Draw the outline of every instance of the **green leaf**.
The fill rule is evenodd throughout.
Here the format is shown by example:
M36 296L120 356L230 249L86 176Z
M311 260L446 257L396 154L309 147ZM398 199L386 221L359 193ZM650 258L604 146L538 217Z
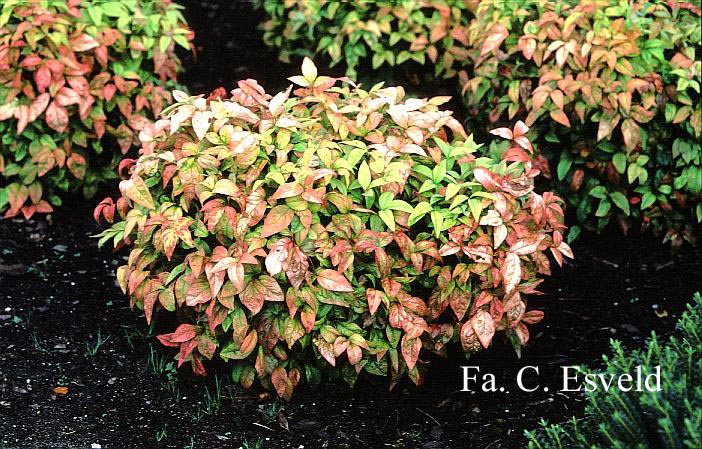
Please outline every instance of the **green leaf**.
M656 200L656 197L652 192L648 191L643 194L641 204L641 208L642 210L647 208L653 204Z
M627 159L625 154L620 152L614 155L612 161L614 166L618 172L618 173L622 174L625 172L627 163Z
M611 208L611 204L608 200L604 199L602 199L599 204L598 208L595 214L598 217L603 217L607 216Z
M372 179L370 169L366 161L363 161L359 167L358 176L357 180L365 192L367 190L370 184Z
M444 219L440 212L438 211L432 211L430 215L431 217L432 224L434 229L434 233L436 237L439 237L440 233L442 230L443 223Z
M432 210L431 206L428 202L424 201L416 205L410 215L408 219L408 225L411 226L421 219L425 215Z
M453 183L449 184L446 188L445 199L448 200L450 199L460 191L461 187L461 185Z
M603 186L597 186L592 189L589 193L593 197L601 199L606 197L606 192L607 194L606 188Z
M389 209L396 210L404 212L411 213L413 212L413 207L408 203L402 200L392 200L389 206Z
M380 195L378 202L381 210L385 210L389 208L394 196L392 192L384 192L384 193Z
M395 223L394 216L391 210L381 210L378 214L379 216L391 231L395 231Z
M629 203L625 195L620 192L611 192L610 197L617 207L621 209L627 216L630 215L630 210Z
M468 202L471 211L474 219L477 221L479 220L483 209L482 202L478 200L472 199L471 198Z
M557 175L559 180L563 180L567 174L569 172L573 162L569 157L561 157L557 167Z

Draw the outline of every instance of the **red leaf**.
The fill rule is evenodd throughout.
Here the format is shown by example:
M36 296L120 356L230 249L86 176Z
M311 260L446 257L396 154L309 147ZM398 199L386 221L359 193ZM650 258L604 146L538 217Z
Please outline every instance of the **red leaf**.
M513 132L509 128L504 127L491 130L490 133L491 134L510 140L513 138Z
M318 283L326 290L340 292L353 292L353 288L347 279L337 271L329 269L325 269L318 272L317 279Z
M87 34L83 33L74 38L70 40L70 47L74 50L72 51L82 52L90 50L99 46L99 43L93 38Z
M287 228L292 221L295 212L286 205L278 205L271 209L264 220L264 224L261 233L261 237L266 238L279 232Z
M290 381L289 380L286 371L283 367L277 366L271 374L271 381L279 397L284 397Z
M509 33L505 25L498 21L493 27L489 36L485 40L481 49L480 53L481 57L487 54L492 52L498 48L504 40L509 34Z
M481 309L471 318L471 325L483 347L487 348L489 345L495 333L495 324L492 317L489 312Z
M543 320L544 316L544 312L539 310L532 310L525 313L522 317L521 321L527 324L535 324Z
M49 105L46 111L45 116L46 121L48 126L58 132L63 132L67 130L69 120L68 113L64 106L59 105L56 101L52 101Z
M571 127L570 122L567 116L563 110L561 109L558 109L550 111L550 117L557 122L567 127Z
M50 69L46 66L42 66L34 72L34 80L36 85L39 92L44 92L51 82L51 73Z
M418 338L408 338L408 335L404 335L401 342L401 351L407 365L408 370L412 370L416 364L418 358L422 347L421 340Z
M240 295L241 301L255 316L261 309L265 301L284 301L284 296L281 288L275 279L267 275L263 275L256 279L252 279L244 288Z
M368 300L369 314L374 315L378 308L381 302L384 295L383 292L370 288L368 288L366 292L367 302Z

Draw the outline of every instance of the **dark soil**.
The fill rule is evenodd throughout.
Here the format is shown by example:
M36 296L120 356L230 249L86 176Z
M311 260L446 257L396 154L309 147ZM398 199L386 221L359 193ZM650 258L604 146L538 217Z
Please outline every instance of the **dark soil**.
M624 341L627 347L638 347L651 330L667 335L693 291L701 290L702 254L687 247L674 256L655 239L633 237L625 241L616 231L602 236L585 236L574 245L577 260L556 271L543 285L545 295L531 298L530 306L546 311L546 321L532 328L532 338L520 361L504 342L466 361L456 353L448 360L432 359L426 383L421 389L405 382L389 393L384 384L361 379L353 390L342 384L325 385L317 389L299 387L291 403L277 402L259 391L245 392L230 385L222 371L220 378L221 401L206 399L217 391L214 376L206 380L194 378L187 368L176 374L179 382L168 382L168 373L156 374L150 364L150 346L161 360L171 356L150 335L142 316L129 310L127 301L116 286L112 273L122 256L98 250L90 236L99 231L86 207L65 208L50 224L43 220L0 222L0 448L88 448L94 443L106 448L190 447L211 448L259 447L264 448L384 448L518 448L523 442L523 430L533 428L541 417L558 422L582 410L581 395L561 393L560 365L598 364L612 337ZM484 372L494 373L506 393L462 393L461 365L476 365ZM519 368L528 365L540 366L540 377L524 376L527 387L540 382L541 388L531 394L517 390L515 379ZM91 356L99 337L108 340ZM68 387L66 395L54 393L54 387Z
M547 312L544 322L531 328L532 338L519 360L503 341L467 361L457 352L447 360L432 359L426 383L421 389L405 382L388 392L385 383L361 379L353 390L342 384L327 384L318 388L298 387L291 403L278 402L259 390L246 392L229 384L225 370L216 371L207 379L194 378L187 367L177 373L169 368L171 353L160 346L140 315L128 309L128 301L115 285L113 273L124 255L98 250L91 236L99 232L81 198L69 198L57 216L26 222L0 219L0 448L118 448L385 448L522 448L524 430L534 428L542 417L555 422L583 412L580 393L561 393L560 365L598 364L611 338L619 338L629 348L638 346L652 330L667 335L693 292L702 289L702 252L687 247L674 255L655 238L631 236L625 240L615 229L600 236L584 235L574 246L576 260L559 269L542 285L545 295L529 298L530 306ZM296 70L279 62L261 43L256 26L260 19L247 2L184 1L187 17L197 33L198 56L183 55L189 70L184 79L193 93L205 93L221 85L232 88L238 78L257 78L271 93L286 86L285 78ZM462 393L461 365L478 365L482 373L493 373L506 392ZM526 386L541 384L538 390L529 394L516 388L516 373L526 365L540 366L540 376L525 375Z

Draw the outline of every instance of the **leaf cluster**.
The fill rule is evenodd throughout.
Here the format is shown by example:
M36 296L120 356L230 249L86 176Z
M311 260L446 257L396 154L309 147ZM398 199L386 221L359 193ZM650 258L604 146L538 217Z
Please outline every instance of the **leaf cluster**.
M468 49L465 69L460 78L473 129L506 120L523 119L536 136L535 145L542 156L541 168L548 175L548 162L552 163L554 183L585 226L599 231L615 218L625 231L634 224L661 233L677 247L685 240L692 241L702 233L702 152L700 148L702 121L700 86L702 80L700 6L692 3L655 0L541 1L521 0L508 2L494 0L477 3L473 8L475 17L468 27Z
M301 0L295 1L263 0L258 3L266 11L267 19L263 24L264 40L268 45L277 48L283 61L289 61L291 57L323 55L329 58L332 66L344 63L347 76L356 77L358 67L369 64L374 70L384 66L398 66L410 60L422 65L431 62L437 75L455 76L454 61L465 60L467 9L465 0L415 1L366 1L345 2L322 0Z
M188 49L193 35L186 25L179 6L167 0L81 1L44 0L40 1L5 0L0 7L0 178L0 210L7 218L21 214L28 219L36 212L47 213L61 203L60 192L82 190L86 197L92 196L101 182L117 178L115 171L118 160L138 144L137 134L170 102L170 94L180 63L174 52L176 44Z

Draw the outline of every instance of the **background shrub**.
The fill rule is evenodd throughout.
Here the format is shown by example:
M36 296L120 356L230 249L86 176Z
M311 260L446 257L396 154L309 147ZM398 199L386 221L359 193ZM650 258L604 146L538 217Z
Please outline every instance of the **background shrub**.
M654 333L645 348L626 353L619 342L612 340L613 356L605 359L603 374L617 376L623 373L631 373L636 365L643 365L643 377L653 372L655 366L660 365L661 379L661 392L637 391L622 392L616 383L608 393L600 390L588 394L585 420L574 419L565 425L552 425L542 422L542 428L537 432L526 432L530 449L570 448L575 449L609 449L650 448L665 449L702 447L702 333L702 299L698 293L676 326L679 334L661 344Z
M81 190L88 197L94 194L100 182L117 178L115 164L138 142L137 135L170 100L168 89L172 88L180 63L174 52L175 44L188 48L191 35L180 12L180 7L168 0L82 1L44 1L4 0L0 10L0 132L0 211L10 218L21 212L27 219L37 212L51 212L52 205L61 205L60 192Z
M658 233L667 232L666 238L678 246L685 239L691 241L702 232L702 163L699 139L702 132L700 39L700 2L692 3L669 1L544 1L518 0L473 2L475 18L468 27L468 64L461 77L472 128L484 128L485 124L522 118L537 136L534 146L552 162L560 192L574 208L578 218L589 229L600 230L614 217L625 230L637 223Z
M377 69L384 65L395 66L410 60L422 65L431 62L436 74L455 75L453 64L456 59L465 59L467 11L464 0L416 1L367 1L344 2L323 0L263 0L259 2L269 18L263 25L265 42L269 45L278 48L283 61L289 62L291 56L307 56L324 55L330 59L333 66L343 62L348 76L358 78L357 67L362 66ZM359 73L365 77L371 73Z
M233 378L249 388L256 378L287 399L301 377L318 383L323 368L353 384L360 372L391 377L391 385L406 373L418 384L425 366L419 357L422 348L442 353L448 341L460 342L467 353L489 346L496 331L503 331L517 349L529 339L526 325L541 320L541 311L527 311L524 295L536 292L539 274L549 274L548 249L559 263L572 252L562 238L562 202L550 192L540 195L533 191L533 179L539 172L532 167L525 125L495 130L505 140L481 151L450 113L437 108L449 98L405 99L403 88L377 85L366 91L321 75L307 58L299 75L289 79L299 87L270 96L253 80L241 81L229 99L223 99L223 89L207 98L173 94L177 102L164 111L165 118L141 131L144 148L128 179L120 183L122 196L115 204L108 198L95 211L112 222L116 211L121 219L101 234L101 241L132 246L128 263L117 270L119 283L150 321L155 307L177 312L182 324L172 333L158 337L163 344L179 348L178 362L190 361L195 372L203 374L202 356L210 360L216 353L233 365Z

